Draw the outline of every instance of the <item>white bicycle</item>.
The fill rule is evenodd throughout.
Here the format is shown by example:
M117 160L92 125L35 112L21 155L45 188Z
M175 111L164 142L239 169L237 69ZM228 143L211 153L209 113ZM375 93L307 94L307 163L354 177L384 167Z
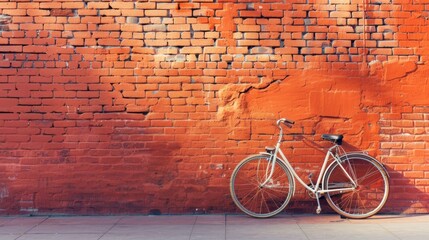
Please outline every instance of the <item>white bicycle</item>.
M317 214L321 213L320 197L324 196L327 202L333 210L344 217L356 219L367 218L379 212L387 201L389 193L389 176L383 165L371 156L361 152L354 152L346 153L341 146L344 135L323 134L322 138L335 144L327 152L316 182L314 184L309 175L310 184L306 184L297 174L280 148L283 137L283 131L282 124L292 128L294 121L283 118L276 122L280 130L279 137L275 147L266 147L266 152L250 156L241 161L233 171L230 182L230 188L232 199L241 211L253 217L260 218L265 218L273 216L281 212L287 205L294 194L295 186L295 179L308 190L317 201L318 206L316 210Z

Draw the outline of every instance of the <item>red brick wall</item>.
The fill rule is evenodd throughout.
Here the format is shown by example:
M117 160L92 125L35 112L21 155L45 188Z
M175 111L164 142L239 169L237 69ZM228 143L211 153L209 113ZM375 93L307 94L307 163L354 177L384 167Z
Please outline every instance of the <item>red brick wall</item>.
M303 176L315 171L322 161L322 149L328 145L320 140L320 133L344 133L348 149L367 150L385 164L392 178L392 195L384 211L402 213L429 212L429 122L428 45L429 2L402 0L287 0L234 0L58 1L0 1L0 213L74 213L78 214L228 212L236 211L229 196L228 184L232 168L246 155L258 152L275 141L274 121L281 116L298 121L291 135L287 136L284 149ZM301 189L291 204L293 211L313 210L314 204Z

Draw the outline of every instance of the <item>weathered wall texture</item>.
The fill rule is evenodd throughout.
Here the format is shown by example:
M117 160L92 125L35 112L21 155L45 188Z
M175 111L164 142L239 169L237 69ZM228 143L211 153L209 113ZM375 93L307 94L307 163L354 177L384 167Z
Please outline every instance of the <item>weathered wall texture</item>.
M292 155L291 160L303 176L317 169L322 160L322 149L330 144L320 141L320 133L344 133L347 149L367 150L385 164L391 175L392 193L385 212L429 212L429 25L429 0L229 0L57 1L0 1L0 213L83 213L87 214L225 212L236 211L229 196L228 184L232 168L246 155L262 151L264 146L274 144L276 129L273 122L281 116L298 121L285 140L284 151ZM314 204L301 189L299 193L291 204L293 211L313 211Z

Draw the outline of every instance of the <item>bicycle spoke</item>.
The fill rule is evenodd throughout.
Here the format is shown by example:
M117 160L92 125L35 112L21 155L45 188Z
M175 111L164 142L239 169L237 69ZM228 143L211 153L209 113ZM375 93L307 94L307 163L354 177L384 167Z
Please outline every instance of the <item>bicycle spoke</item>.
M355 166L352 166L349 160L344 161L347 162L348 168L349 166L349 170L348 172L350 176L356 184L357 182L356 171Z
M260 203L261 205L259 209L260 209L260 213L264 212L261 210L263 210L263 206L265 206L267 211L271 210L270 209L266 201L264 194L264 192L261 192L261 203Z
M256 217L268 217L279 213L288 203L292 194L292 190L290 187L291 175L286 167L276 162L274 168L273 174L271 174L273 164L268 163L267 157L256 156L254 157L243 160L234 171L231 180L231 194L235 203L241 210L250 215ZM272 175L270 179L265 178L270 175ZM270 170L267 172L267 167ZM260 185L265 183L265 186Z
M351 193L346 195L342 195L338 198L340 198L340 202L336 204L338 205L336 206L346 206L350 205L352 201L351 201L353 193Z
M368 169L367 173L358 179L358 182L362 182L363 181L366 179L368 179L373 176L380 174L378 170L374 167L373 166L374 170L372 173L371 172L370 174ZM375 179L371 181L373 182L370 182L370 183L381 180L378 178Z
M257 191L256 189L255 193L251 192L247 193L244 197L241 197L241 199L247 199L248 196L253 196L251 197L246 201L248 202L244 202L243 205L247 205L247 203L248 203L258 196L258 195L260 191Z
M326 192L326 199L333 209L339 213L348 217L355 218L364 218L372 215L379 211L386 201L388 194L388 184L387 177L383 173L381 168L368 157L364 155L358 155L362 158L351 157L346 159L347 163L341 162L347 166L344 166L344 171L337 163L327 170L327 176L324 183L327 189L336 189L332 186L345 186L349 180L344 172L345 169L349 175L353 177L357 184L355 189L350 191L344 192L340 191L330 192Z
M356 180L361 180L369 177L370 176L375 175L373 174L379 173L376 167L372 166L370 168L366 169L366 172L360 177ZM374 171L371 171L372 170Z

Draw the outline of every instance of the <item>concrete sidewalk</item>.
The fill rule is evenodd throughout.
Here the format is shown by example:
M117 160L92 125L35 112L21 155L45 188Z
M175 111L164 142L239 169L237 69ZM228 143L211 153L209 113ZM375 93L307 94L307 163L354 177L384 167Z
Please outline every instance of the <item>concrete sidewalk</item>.
M120 240L132 240L136 239L151 240L229 240L238 239L253 240L318 239L364 240L377 239L405 239L409 240L420 239L429 239L429 215L380 215L364 220L354 220L342 219L337 215L282 215L267 219L256 219L241 215L175 215L173 216L84 216L62 217L0 217L0 240Z

